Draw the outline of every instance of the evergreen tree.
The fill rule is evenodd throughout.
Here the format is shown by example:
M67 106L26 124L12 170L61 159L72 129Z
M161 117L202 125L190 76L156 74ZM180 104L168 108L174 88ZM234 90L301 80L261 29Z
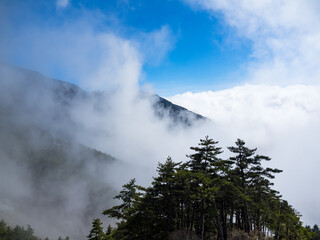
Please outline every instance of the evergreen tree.
M313 233L312 240L320 240L320 230L317 224L315 224L312 229L311 232Z
M200 235L202 240L205 238L206 232L212 231L212 225L207 223L215 222L218 234L220 240L224 240L225 236L221 222L221 213L218 208L216 196L221 182L221 176L225 176L226 173L229 167L230 161L225 161L217 156L222 153L221 148L216 146L217 142L207 136L203 139L200 139L200 142L197 147L190 147L191 150L195 151L195 153L188 156L190 159L186 165L192 173L192 186L194 207L199 214L196 215L195 224L196 233Z
M165 224L169 231L171 231L177 227L175 222L178 205L176 191L175 175L177 171L177 167L181 163L174 163L169 156L164 164L159 163L157 169L158 177L154 178L154 182L152 184L153 186L152 193L158 197L154 200L157 202L158 210L163 216L163 221L167 224Z
M106 236L105 240L112 240L113 239L112 236L113 229L110 224L108 226L105 234Z
M209 173L213 173L214 175L218 174L218 173L221 169L223 161L219 158L218 159L218 155L222 153L221 147L217 147L218 142L211 139L207 136L206 135L205 139L200 139L200 142L197 147L190 147L191 151L192 149L196 153L186 156L191 159L188 161L187 165L192 172L201 172L205 174Z
M104 240L106 236L105 235L104 231L103 233L102 223L99 218L95 219L94 218L92 225L92 229L87 237L90 240Z
M139 191L144 191L145 189L135 184L136 179L131 179L128 184L123 185L123 189L121 190L119 195L115 196L115 200L116 199L122 200L120 204L104 211L103 214L115 219L122 220L118 224L118 228L114 233L115 239L139 239L139 238L144 230L142 223L146 214L144 215L145 210L144 207L141 207L141 197L142 193ZM142 229L136 227L139 225L143 228Z
M183 164L173 162L169 156L164 164L158 163L157 174L150 188L144 188L136 185L134 179L124 186L120 194L114 197L122 201L119 205L104 211L104 214L119 220L115 229L110 228L107 232L108 239L131 240L150 240L177 239L177 236L191 239L196 235L201 239L209 240L214 239L222 240L233 239L234 232L240 230L240 235L234 236L238 239L251 239L250 235L254 235L256 239L263 239L271 232L275 239L298 240L302 239L309 240L317 240L319 229L316 225L313 229L302 226L299 213L290 206L286 201L282 200L278 192L272 189L274 175L282 170L262 167L262 161L270 161L269 157L255 154L256 150L247 148L243 140L237 139L235 147L227 148L236 155L224 160L219 157L222 152L221 148L216 146L218 142L214 141L207 136L201 140L197 147L190 147L195 152L187 156L190 160Z
M103 214L108 216L112 218L121 219L125 219L129 217L132 213L133 205L134 207L135 202L138 201L141 194L137 190L142 188L141 187L136 185L135 183L136 179L131 179L127 184L123 185L123 189L121 190L119 195L118 195L113 198L121 200L123 202L119 205L115 206L112 208L104 211Z
M0 239L5 239L7 234L7 225L4 221L3 219L0 223Z
M227 147L231 152L237 155L229 159L234 162L234 167L231 173L231 177L237 187L241 190L244 195L242 202L240 205L240 212L237 213L237 219L239 227L245 230L248 234L252 229L253 220L254 221L258 231L260 231L261 224L260 223L261 215L260 211L261 207L260 205L262 201L262 194L264 193L267 195L273 191L269 187L273 184L266 178L274 178L274 173L282 172L282 170L268 168L264 169L261 164L261 160L270 161L269 157L261 155L254 155L257 149L250 149L245 146L245 141L238 139L235 147ZM257 207L255 213L255 220L252 214L249 218L249 205L250 203L253 207L252 203L255 197Z

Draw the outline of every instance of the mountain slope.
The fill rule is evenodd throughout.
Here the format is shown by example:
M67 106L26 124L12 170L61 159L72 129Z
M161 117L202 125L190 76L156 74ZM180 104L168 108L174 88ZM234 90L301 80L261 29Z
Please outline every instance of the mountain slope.
M6 93L17 97L12 101L18 104L34 103L42 101L50 96L54 103L49 106L53 109L47 109L46 113L50 112L55 114L55 118L59 118L62 114L64 119L68 108L80 102L85 102L93 99L98 102L101 94L93 93L88 93L77 86L73 84L59 80L48 78L36 72L7 65L0 65L0 75L2 79L8 78L15 80L9 84L3 85L4 81L0 81L0 86L3 90L6 89ZM150 96L148 95L152 103L155 115L160 118L169 117L170 121L175 124L181 124L187 126L191 126L194 121L202 120L206 119L202 116L192 112L180 106L176 105L165 99L157 95ZM38 109L42 111L46 109ZM42 105L37 105L38 107Z
M161 118L165 118L163 117L168 116L174 124L182 124L186 126L192 126L193 123L197 121L201 121L206 120L206 118L198 114L192 112L178 105L174 104L167 100L155 94L154 99L155 99L154 104L154 108L156 115L160 117Z
M6 65L0 65L0 72L0 188L0 219L5 218L8 223L24 225L29 224L33 226L37 234L54 238L61 236L71 235L72 239L83 239L88 232L92 219L100 215L102 211L114 204L113 197L117 191L113 178L115 173L123 173L125 168L133 171L135 166L130 166L109 155L84 144L91 142L83 140L88 130L94 138L101 134L109 134L102 131L99 124L109 123L107 118L96 124L95 119L90 120L90 114L102 114L105 109L109 110L110 104L105 93L88 93L77 86L63 81L47 78L39 73ZM158 96L153 96L149 99L156 118L169 120L169 127L182 126L190 126L196 121L205 119ZM87 118L86 123L82 122L80 118ZM107 137L112 141L113 135ZM91 111L83 111L89 107Z

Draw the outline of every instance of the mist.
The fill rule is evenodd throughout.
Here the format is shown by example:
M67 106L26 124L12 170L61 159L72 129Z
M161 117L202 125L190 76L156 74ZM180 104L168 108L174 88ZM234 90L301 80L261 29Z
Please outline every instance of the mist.
M317 205L319 198L312 187L319 179L316 172L318 164L317 158L319 110L318 88L306 87L299 93L301 86L288 88L247 85L215 93L207 92L197 95L191 93L167 98L210 119L202 121L194 119L188 113L184 118L190 119L192 126L174 122L166 109L160 109L162 118L156 115L154 108L154 90L145 80L144 65L149 64L159 65L174 47L175 37L167 24L149 32L142 32L128 37L120 24L111 17L98 11L81 8L72 8L71 1L59 1L51 3L61 19L57 25L51 18L41 22L42 16L36 16L31 7L44 7L36 1L2 1L0 5L1 34L0 41L0 59L8 64L2 64L0 74L0 125L1 129L0 144L0 217L11 224L31 225L39 236L55 239L59 236L69 236L73 239L85 239L89 232L93 218L100 217L105 224L114 223L100 214L117 202L112 197L132 178L136 178L139 185L149 186L156 173L157 163L165 161L168 155L176 162L188 160L185 155L190 153L189 147L197 145L200 139L207 135L216 140L225 151L223 157L230 157L225 147L232 145L237 138L245 140L250 148L258 147L258 153L271 156L271 166L285 170L275 179L275 186L291 204L301 212L305 223L312 224L320 222ZM318 69L305 57L301 47L294 62L282 57L281 51L289 52L280 44L267 45L267 53L263 52L265 48L254 27L249 27L252 31L244 32L255 44L254 56L263 56L248 66L248 78L244 80L252 84L267 81L284 85L289 78L295 85L307 77L312 84L317 81ZM200 7L210 11L221 11L227 16L225 22L239 30L247 27L245 19L240 22L229 13L230 5L211 5L208 0ZM66 22L62 10L76 17ZM75 84L80 87L51 79L55 78ZM109 23L109 27L102 26L103 21ZM23 70L16 65L30 70Z
M221 91L211 92L213 91L194 93L189 92L167 98L176 104L182 105L207 117L213 121L221 134L221 138L225 140L240 137L252 146L257 146L259 150L273 158L270 164L284 170L275 180L275 186L280 192L302 215L303 223L311 225L319 222L318 211L319 194L314 191L314 184L320 180L316 170L319 166L317 151L320 139L318 123L320 119L319 92L319 87L315 86L292 85L287 87L260 85L245 85ZM304 204L307 198L308 204Z
M209 120L196 120L191 113L180 113L180 117L188 119L192 124L191 126L172 118L166 108L156 110L160 115L156 113L154 105L156 100L154 94L138 87L138 77L132 79L132 74L117 78L113 90L86 91L72 84L47 78L39 73L22 69L2 63L0 84L1 94L1 149L1 188L0 208L1 216L10 224L30 225L35 229L35 233L43 237L49 236L52 240L60 236L69 236L73 239L84 239L90 230L92 218L100 217L105 224L114 222L100 214L117 202L113 198L130 179L136 178L138 184L147 187L152 181L158 162L164 162L169 155L176 161L186 161L185 154L189 152L189 147L197 144L199 139L210 133L203 126L210 124ZM122 61L124 72L128 69L139 72L139 64L134 63ZM119 51L127 50L121 46Z

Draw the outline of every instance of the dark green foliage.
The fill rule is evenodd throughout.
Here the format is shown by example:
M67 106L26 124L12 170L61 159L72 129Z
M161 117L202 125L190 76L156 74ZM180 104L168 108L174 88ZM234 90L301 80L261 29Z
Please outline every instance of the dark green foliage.
M261 164L261 161L270 161L269 157L261 155L254 155L257 149L250 149L245 146L245 141L238 139L235 147L227 147L231 152L237 155L229 158L233 163L233 168L230 172L230 176L234 184L246 197L242 198L240 205L236 206L235 213L238 218L238 224L242 230L248 233L253 230L257 232L261 232L262 211L268 211L269 206L265 206L266 198L275 196L276 192L269 187L273 184L267 179L273 179L274 177L273 173L278 173L282 172L281 170L268 168L264 169Z
M110 224L109 224L106 231L105 236L105 240L112 240L113 239L112 235L113 233L113 229Z
M308 226L307 227L307 228L311 233L312 240L320 240L320 230L318 226L318 225L315 224L312 229Z
M115 199L118 199L122 201L122 205L115 206L112 208L104 211L103 214L107 215L112 218L120 219L124 219L130 217L132 214L133 209L134 205L138 200L140 195L136 189L141 188L139 186L135 185L135 179L131 179L129 183L124 185L122 190L119 195L115 196Z
M110 228L107 232L110 239L146 240L153 239L216 239L221 240L234 239L284 239L289 240L312 239L319 240L319 229L316 225L313 229L302 226L299 214L286 201L282 199L278 192L272 189L272 181L276 172L280 174L281 170L262 167L262 161L270 161L269 157L255 154L256 150L247 148L243 140L237 139L235 147L227 148L235 155L224 161L219 156L222 152L217 142L207 136L200 140L198 147L190 147L195 152L187 156L189 160L185 163L175 163L169 156L165 164L159 163L157 168L158 176L153 179L152 186L146 189L136 185L134 179L124 186L122 191L115 197L121 200L121 204L110 209L103 211L105 215L120 220L114 230Z
M27 228L22 227L18 225L13 228L12 228L6 224L4 220L0 221L0 240L40 240L42 239L34 235L34 230L29 226L27 226ZM65 238L59 237L58 240L70 240L69 236ZM49 238L47 237L43 240L49 240Z
M3 219L0 223L0 239L3 240L42 240L34 235L34 232L32 228L29 226L27 226L26 230L25 228L17 225L16 227L12 228L8 226L7 225L4 221Z
M101 225L102 225L102 223L99 218L95 219L94 218L92 225L92 231L91 229L90 233L87 238L90 240L105 240L106 238L106 236Z

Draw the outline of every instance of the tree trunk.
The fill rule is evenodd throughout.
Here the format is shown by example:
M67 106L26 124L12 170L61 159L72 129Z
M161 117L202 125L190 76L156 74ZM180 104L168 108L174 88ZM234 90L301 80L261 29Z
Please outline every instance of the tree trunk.
M244 229L246 233L249 233L251 229L250 226L248 211L247 201L244 201L243 213L244 215Z
M221 240L225 240L224 238L223 229L221 223L221 221L219 213L217 209L216 203L214 198L213 200L212 202L213 206L214 209L216 213L217 212L216 218L216 222L218 230L218 239Z

